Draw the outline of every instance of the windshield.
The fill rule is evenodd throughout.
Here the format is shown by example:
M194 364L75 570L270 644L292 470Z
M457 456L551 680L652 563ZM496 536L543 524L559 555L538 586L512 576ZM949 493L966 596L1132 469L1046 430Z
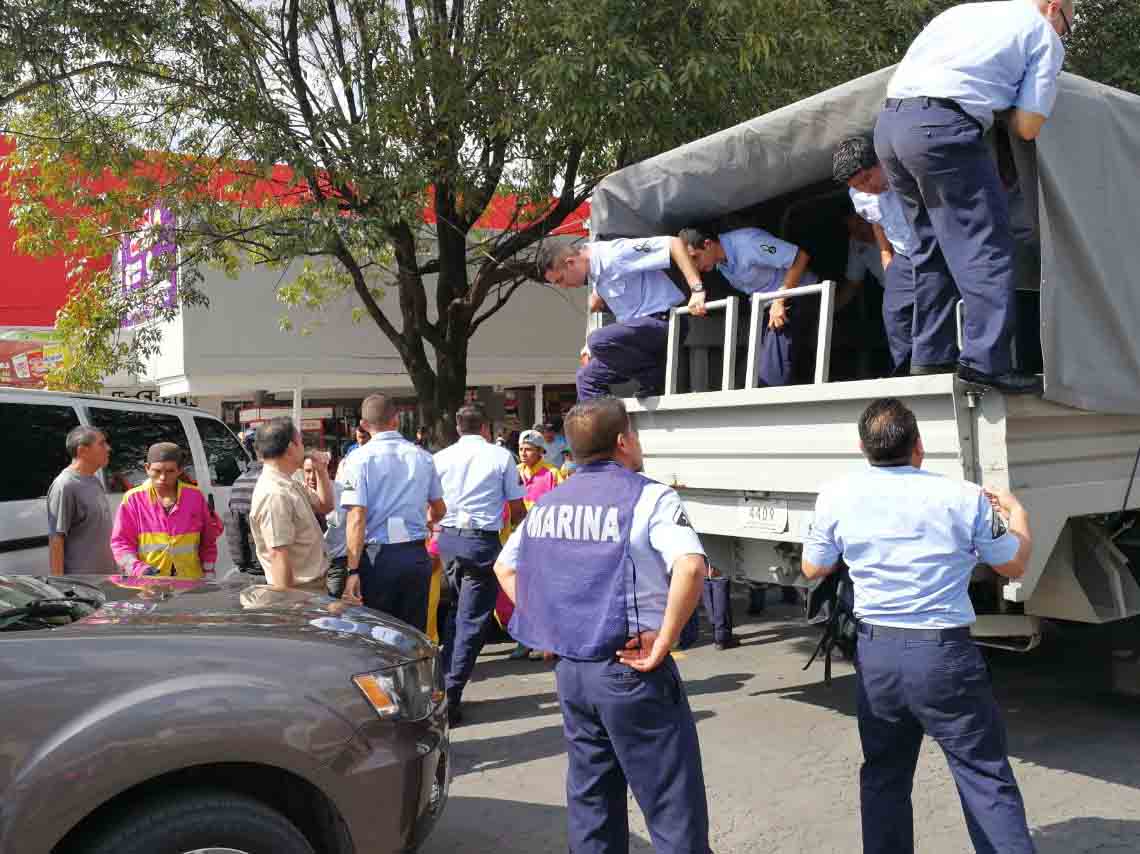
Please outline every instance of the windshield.
M0 576L0 631L20 631L50 629L69 624L89 616L102 606L105 598L97 587L80 581L70 581L65 578L17 576Z

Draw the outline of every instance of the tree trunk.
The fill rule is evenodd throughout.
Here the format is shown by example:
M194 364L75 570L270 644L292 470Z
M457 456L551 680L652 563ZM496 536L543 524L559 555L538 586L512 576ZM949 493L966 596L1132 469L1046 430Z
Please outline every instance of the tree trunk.
M467 385L467 356L469 331L465 329L453 329L446 348L436 352L435 396L434 403L436 422L437 439L442 443L449 444L457 439L455 417L458 410L463 404Z

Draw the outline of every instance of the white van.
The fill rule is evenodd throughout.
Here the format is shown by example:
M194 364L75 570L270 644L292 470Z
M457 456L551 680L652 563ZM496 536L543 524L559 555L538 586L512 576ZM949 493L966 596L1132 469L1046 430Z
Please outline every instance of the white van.
M125 491L145 481L145 455L150 444L170 441L189 451L192 462L186 472L207 495L212 495L216 510L225 520L231 485L248 466L250 459L236 437L221 420L196 408L93 395L0 388L0 435L3 439L0 481L0 574L49 574L49 563L46 495L51 482L70 462L65 447L65 436L75 425L90 425L105 431L112 446L111 464L101 473L112 506L117 508ZM218 578L230 572L233 567L225 537L219 538Z

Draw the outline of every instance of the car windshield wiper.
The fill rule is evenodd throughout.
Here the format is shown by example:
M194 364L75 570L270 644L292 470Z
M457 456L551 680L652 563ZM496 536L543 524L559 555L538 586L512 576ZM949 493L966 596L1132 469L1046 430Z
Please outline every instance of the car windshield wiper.
M78 604L87 605L96 609L102 606L103 602L97 599L73 596L66 597L33 599L19 607L0 611L0 620L30 616L66 616L72 613L72 606Z
M73 577L57 578L50 576L40 576L36 579L54 588L64 592L64 595L70 597L75 595L73 588L78 586L86 588L96 593L100 593L100 586L77 579Z

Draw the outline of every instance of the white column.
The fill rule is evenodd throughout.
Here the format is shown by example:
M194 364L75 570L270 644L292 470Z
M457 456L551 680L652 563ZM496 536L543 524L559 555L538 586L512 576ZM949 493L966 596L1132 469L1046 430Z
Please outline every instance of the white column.
M297 429L302 430L302 388L299 386L293 389L293 395L292 418Z
M530 425L523 425L524 429L544 421L544 383L536 383L534 389L534 417Z

